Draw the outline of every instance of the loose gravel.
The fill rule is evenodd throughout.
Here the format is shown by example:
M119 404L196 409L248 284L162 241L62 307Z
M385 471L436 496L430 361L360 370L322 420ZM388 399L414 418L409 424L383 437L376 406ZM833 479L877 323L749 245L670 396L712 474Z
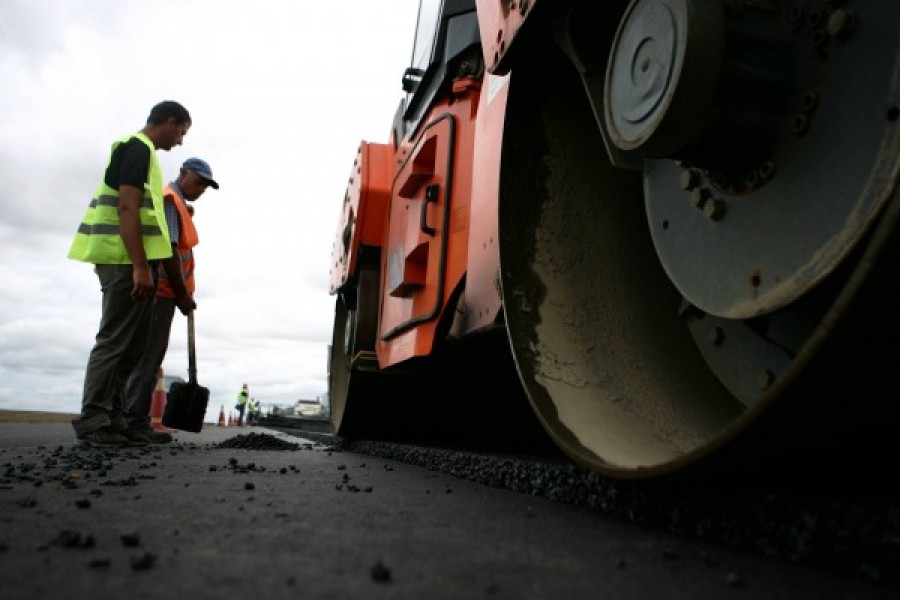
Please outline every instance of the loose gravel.
M269 434L254 433L239 435L219 443L214 447L223 448L271 451L288 450L294 451L300 449L300 445L283 440Z
M332 449L392 459L490 486L548 498L556 502L585 506L624 521L696 539L711 541L786 561L850 572L875 581L900 583L900 505L896 497L845 497L836 482L834 495L766 487L758 481L742 482L624 481L610 479L558 457L521 457L374 441L340 439L324 434L292 431L299 436L332 445Z

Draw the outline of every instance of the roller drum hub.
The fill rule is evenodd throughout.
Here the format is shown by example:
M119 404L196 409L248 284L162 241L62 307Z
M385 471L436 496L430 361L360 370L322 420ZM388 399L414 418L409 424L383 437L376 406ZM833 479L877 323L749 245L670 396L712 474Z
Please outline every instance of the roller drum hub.
M614 44L615 50L611 57L606 80L606 124L613 142L622 150L637 151L646 156L667 156L691 142L704 121L721 59L723 43L722 11L720 3L694 0L643 0L630 5Z
M859 0L850 9L828 2L795 3L788 8L777 2L726 3L719 0L634 0L626 11L611 49L607 70L604 109L608 139L621 150L643 160L646 208L656 250L670 279L689 303L708 314L730 319L748 319L771 313L799 300L833 273L865 236L894 190L900 146L896 124L890 119L900 103L898 88L897 4Z

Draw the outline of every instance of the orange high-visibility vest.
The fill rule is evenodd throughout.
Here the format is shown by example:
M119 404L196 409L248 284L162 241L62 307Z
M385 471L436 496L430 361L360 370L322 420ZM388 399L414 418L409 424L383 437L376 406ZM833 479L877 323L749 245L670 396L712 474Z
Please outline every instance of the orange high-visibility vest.
M163 196L167 201L170 197L179 214L180 229L179 240L176 246L176 251L181 261L182 271L186 288L189 294L193 294L195 290L193 247L197 245L199 241L197 232L185 202L174 188L168 185L163 189ZM169 282L164 268L160 267L160 274L157 295L172 298L176 296Z

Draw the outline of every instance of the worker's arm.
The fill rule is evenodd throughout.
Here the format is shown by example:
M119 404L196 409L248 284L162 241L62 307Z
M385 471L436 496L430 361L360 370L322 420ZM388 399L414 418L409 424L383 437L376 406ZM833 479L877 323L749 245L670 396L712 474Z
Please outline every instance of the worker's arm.
M180 238L181 224L175 197L171 194L165 194L163 198L164 202L164 211L170 239L172 244L172 256L162 262L170 286L175 296L175 304L183 314L187 315L196 308L196 304L186 287L181 259L177 247Z
M165 269L168 280L175 295L175 301L178 308L184 315L188 315L192 310L196 309L196 303L188 292L185 285L180 257L177 252L177 250L173 245L173 255L163 261L163 268Z
M140 215L139 211L143 197L143 190L129 185L120 185L119 190L119 198L118 209L120 225L120 234L133 267L133 279L134 285L130 296L136 300L148 299L153 297L155 290L153 278L144 248Z

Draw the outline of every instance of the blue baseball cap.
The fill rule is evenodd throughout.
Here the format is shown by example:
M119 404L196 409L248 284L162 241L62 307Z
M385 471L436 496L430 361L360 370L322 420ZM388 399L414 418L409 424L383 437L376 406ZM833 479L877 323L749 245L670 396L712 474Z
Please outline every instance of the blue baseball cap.
M213 178L211 169L208 163L200 158L193 157L188 159L183 163L182 168L193 171L209 183L209 185L215 189L219 189L219 185Z

